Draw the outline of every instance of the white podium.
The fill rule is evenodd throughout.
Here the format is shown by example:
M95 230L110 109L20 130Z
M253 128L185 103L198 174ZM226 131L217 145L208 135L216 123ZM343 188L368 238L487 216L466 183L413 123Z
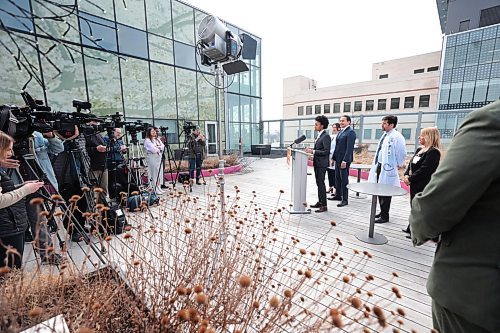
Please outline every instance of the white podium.
M311 210L306 208L306 200L307 178L307 163L309 154L308 154L301 150L291 149L292 179L291 194L291 198L293 205L290 211L290 214L307 214L311 213Z

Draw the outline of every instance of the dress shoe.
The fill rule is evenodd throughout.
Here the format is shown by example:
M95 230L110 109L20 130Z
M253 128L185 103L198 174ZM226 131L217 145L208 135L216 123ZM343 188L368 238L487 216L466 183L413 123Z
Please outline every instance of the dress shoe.
M338 196L334 196L330 198L328 198L328 200L337 201L342 201L342 198Z
M377 219L373 222L380 224L389 222L389 219L383 218L381 217Z
M341 201L338 205L337 203L337 207L341 207L349 205L348 204L348 202L346 201Z
M317 204L311 205L309 206L312 208L318 208L322 207L321 203L319 202L315 203Z
M318 208L320 209L315 210L316 213L327 212L327 206L322 206L320 207Z
M196 181L197 186L198 185L202 185L202 184L198 178Z

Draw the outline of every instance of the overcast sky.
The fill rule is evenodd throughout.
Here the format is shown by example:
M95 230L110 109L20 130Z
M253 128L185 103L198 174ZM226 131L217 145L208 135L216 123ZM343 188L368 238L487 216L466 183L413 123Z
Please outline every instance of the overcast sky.
M263 119L282 119L282 80L286 77L303 75L317 80L318 88L341 84L371 80L371 63L441 50L442 38L435 0L291 0L287 1L259 0L184 0L193 5L223 19L262 38L262 81Z

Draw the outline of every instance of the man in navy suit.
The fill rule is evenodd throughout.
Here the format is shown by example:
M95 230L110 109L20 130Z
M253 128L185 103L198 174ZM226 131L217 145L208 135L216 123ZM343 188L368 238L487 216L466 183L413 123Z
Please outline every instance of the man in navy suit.
M340 118L339 124L340 122L341 129L336 138L336 146L332 158L335 163L335 179L336 195L328 200L333 200L342 201L336 206L341 207L348 205L348 191L347 187L349 174L349 167L353 160L353 151L356 138L356 134L351 127L351 119L349 115L345 115Z
M316 182L318 189L318 201L315 205L311 205L312 208L318 208L315 212L327 212L327 202L325 180L325 176L329 162L331 139L326 130L328 128L329 122L325 116L321 115L315 118L315 126L314 128L318 135L314 145L314 149L307 148L305 152L313 154L313 160Z

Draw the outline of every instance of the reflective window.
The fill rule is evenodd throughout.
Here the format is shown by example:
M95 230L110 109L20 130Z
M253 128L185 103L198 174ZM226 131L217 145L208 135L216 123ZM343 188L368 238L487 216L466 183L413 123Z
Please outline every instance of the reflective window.
M394 109L399 109L400 105L400 98L391 98L391 107L390 105L391 110Z
M249 95L251 94L250 79L250 73L251 72L248 71L240 73L240 80L241 78L240 85L240 93L243 94Z
M228 92L239 93L239 85L240 87L239 80L239 74L233 74L235 75L226 76L225 82L227 83L224 85L228 86L227 90Z
M251 106L250 97L244 96L240 96L240 101L241 121L244 122L250 122L251 120Z
M193 8L186 5L177 1L173 0L172 3L173 27L173 35L175 40L183 42L191 45L195 45L194 30L195 32L194 23L194 17Z
M344 107L343 111L346 112L350 112L351 110L351 103L349 102L344 102Z
M363 139L366 139L371 140L372 133L372 129L364 129L363 134Z
M440 96L439 103L442 104L448 104L451 84L442 84L441 87L440 92Z
M50 53L50 60L57 66L58 70L44 57L41 57L45 80L45 86L47 93L47 99L50 106L56 111L68 111L72 108L71 101L74 99L83 100L87 100L84 71L83 67L82 56L75 52L71 52L75 63L74 64L70 55L63 45L57 45ZM50 40L39 38L39 47L41 52L45 52L53 46L54 42ZM61 71L59 75L58 69Z
M176 73L177 91L177 95L178 115L179 119L194 119L196 122L198 118L198 114L197 91L196 72L179 68L174 69Z
M79 1L78 5L81 15L82 11L105 18L109 20L114 20L114 9L113 0L99 0L99 2L93 1Z
M174 144L179 143L179 139L178 134L179 133L177 120L173 120L155 119L154 122L154 126L158 127L160 130L160 135L162 135L162 130L164 130L167 137L167 141L165 141L169 144ZM167 127L163 129L159 127ZM166 162L167 164L168 166L168 162Z
M80 13L80 27L82 35L82 44L94 47L102 47L103 49L116 52L117 50L115 23L111 21L94 16L81 12Z
M121 60L121 67L123 91L123 96L126 116L130 117L151 118L152 116L151 99L148 62L137 59L129 58L125 61Z
M241 142L242 140L243 149L247 151L250 150L252 142L251 129L251 125L249 124L242 124L241 127L242 132L241 135Z
M240 129L240 124L238 123L230 123L229 128L229 149L234 150L239 150Z
M473 101L473 97L475 82L473 81L469 81L471 82L465 82L463 83L461 101L463 103L468 103Z
M154 35L149 33L148 37L149 47L149 53L150 59L166 63L172 64L174 63L173 56L173 44L172 40Z
M376 129L375 135L375 139L378 140L382 137L383 133L383 130L381 129Z
M2 56L6 54L6 52L4 48L0 57L0 76L4 82L8 82L10 84L0 84L0 104L15 104L20 105L24 104L20 91L24 84L28 82L29 78L29 73L25 70L19 71L13 57L9 56ZM33 70L40 79L41 77L39 67L38 56L37 51L30 46L23 40L17 40L18 45L23 51L29 63L33 66ZM27 85L26 89L34 98L43 100L44 96L41 86L34 79ZM17 49L8 36L6 32L0 29L0 38L5 45L13 52ZM26 38L34 43L34 39L32 39L28 36Z
M494 101L499 99L500 97L500 79L498 78L493 78L495 79L491 79L489 85L487 99L485 100L490 101Z
M449 102L450 104L459 103L461 98L462 81L457 83L452 83L450 87L450 91Z
M299 106L298 109L298 116L303 116L304 114L304 106Z
M315 105L315 114L321 114L321 105Z
M144 0L127 0L123 1L115 1L116 21L142 30L146 30L145 11L144 4Z
M214 83L214 75L204 74L197 72L198 81L198 96L199 112L199 116L200 120L216 120L216 107L215 103L216 101Z
M411 138L411 128L403 128L401 131L401 133L406 140L410 140Z
M146 33L143 31L119 24L118 25L118 33L119 47L120 53L140 57L146 59L148 58L148 53L147 44Z
M239 112L240 101L238 95L231 94L227 94L228 108L229 120L233 122L238 122L240 121Z
M177 110L176 97L175 82L174 67L155 63L150 63L151 77L153 108L153 114L155 118L177 119Z
M354 111L361 111L362 109L362 101L355 101L354 104Z
M175 62L176 66L180 66L192 69L196 69L195 48L189 45L177 42L174 42Z
M385 110L386 108L386 99L378 99L378 105L377 110Z
M429 107L430 103L430 95L421 95L419 98L419 107Z
M260 133L260 125L258 124L253 124L251 125L252 139L252 144L261 144Z
M324 104L323 107L325 115L326 113L330 113L330 109L331 105L329 104Z
M487 40L483 40L482 42L480 54L479 63L482 64L492 61L493 57L495 43L495 39L491 39Z
M409 97L405 97L404 106L404 108L413 108L414 106L414 96L407 96Z
M146 10L147 20L148 32L157 34L165 37L172 38L172 29L171 8L171 4L170 0L146 0Z
M477 65L479 61L480 50L481 46L481 42L477 41L470 44L468 46L467 56L466 61L466 65Z
M372 111L374 108L374 100L367 100L366 102L366 106L365 110L368 111Z
M306 106L306 115L312 115L312 106L310 105L308 106Z
M48 35L62 39L78 43L80 42L80 38L78 28L77 16L75 14L69 15L67 11L63 9L55 3L44 1L43 4L33 0L32 5L34 15L38 17L52 17L58 15L64 15L64 22L52 19L35 19L37 27L37 33L40 35Z
M33 30L33 24L31 20L29 0L18 0L13 3L3 0L5 1L0 1L0 18L5 25L9 27L29 32Z
M333 113L340 113L340 103L334 103L333 106Z
M260 122L261 118L261 107L260 109L261 103L261 99L256 98L252 98L252 107L251 112L252 116L251 118L251 122L258 123Z
M88 90L89 96L89 100L92 104L92 112L101 115L108 115L123 111L120 84L118 61L116 56L108 53L91 49L84 49L85 59L85 66ZM97 59L105 60L102 61Z

